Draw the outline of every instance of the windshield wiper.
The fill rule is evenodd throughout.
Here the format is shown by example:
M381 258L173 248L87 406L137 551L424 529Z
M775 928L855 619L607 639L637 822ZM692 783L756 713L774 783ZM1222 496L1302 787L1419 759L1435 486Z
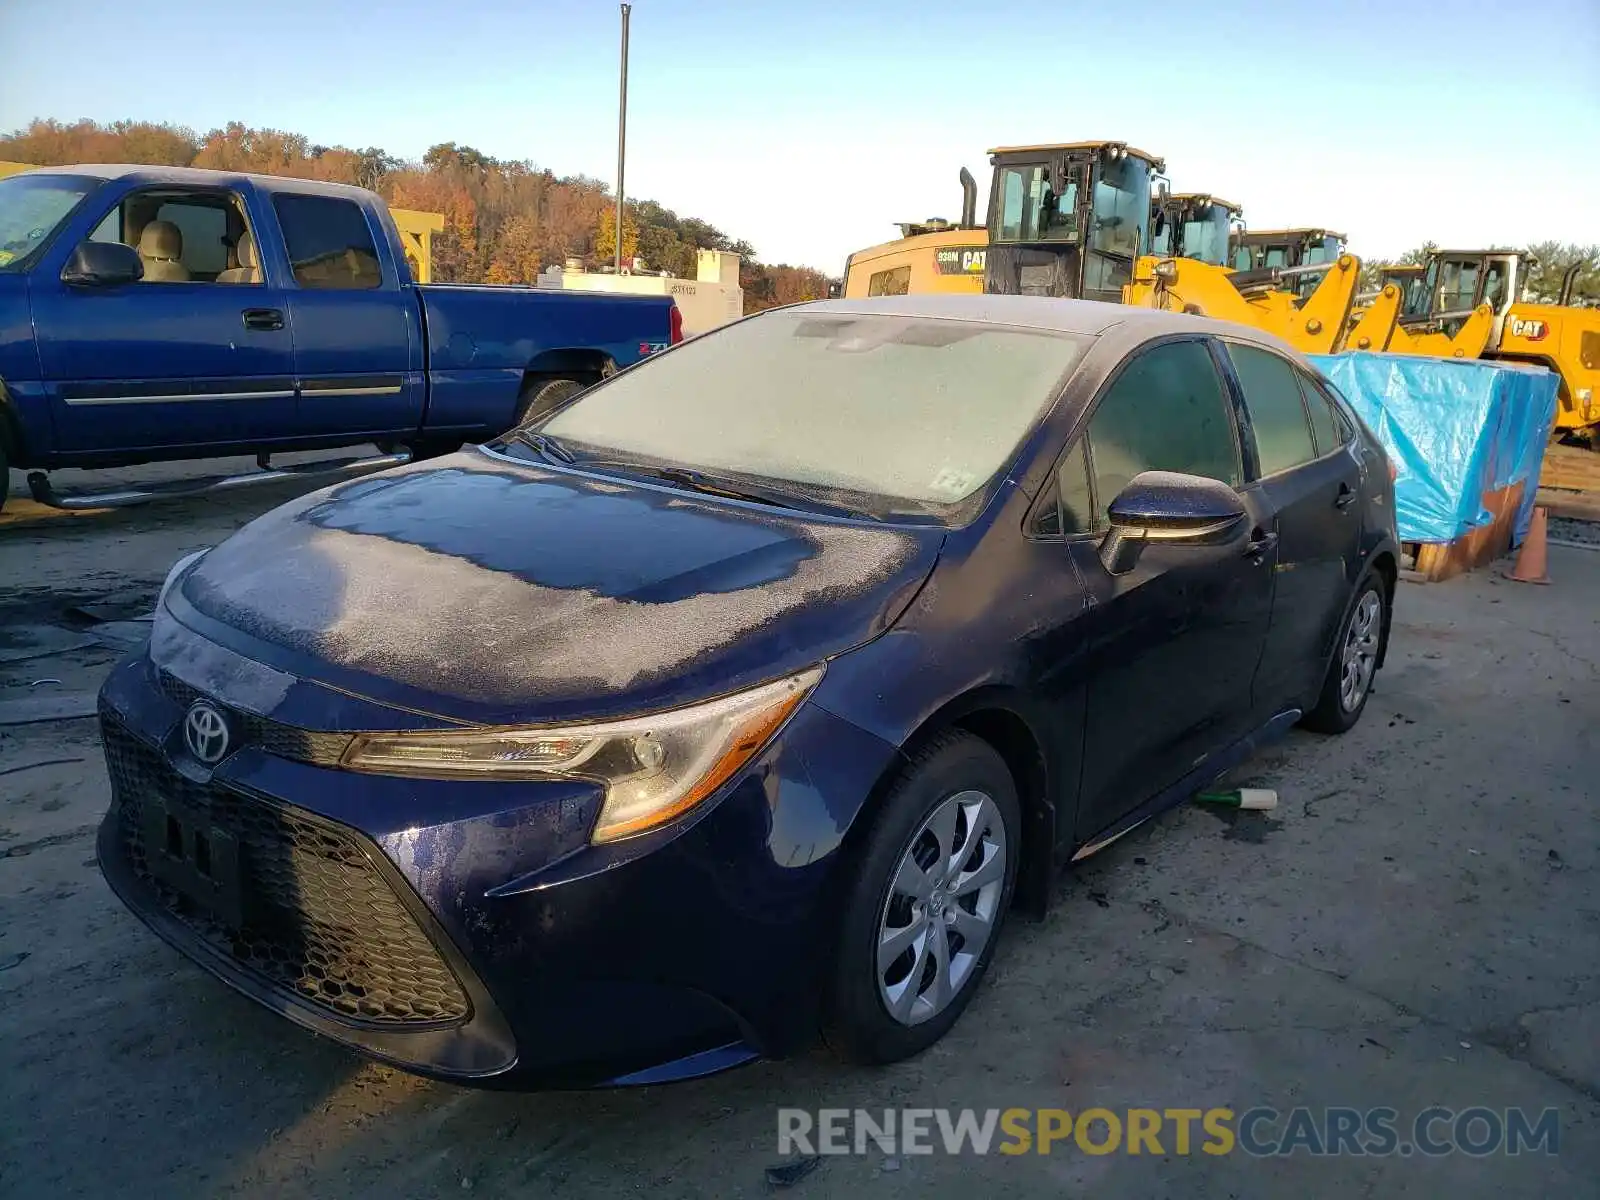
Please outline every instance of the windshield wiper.
M582 468L610 467L675 484L700 493L753 502L771 506L815 513L878 521L878 516L850 506L818 498L803 492L744 482L725 482L689 468L642 463L622 460L587 458L575 464Z
M566 464L575 463L575 457L569 449L553 436L522 429L515 429L508 435L509 440L522 444L534 450L546 458Z

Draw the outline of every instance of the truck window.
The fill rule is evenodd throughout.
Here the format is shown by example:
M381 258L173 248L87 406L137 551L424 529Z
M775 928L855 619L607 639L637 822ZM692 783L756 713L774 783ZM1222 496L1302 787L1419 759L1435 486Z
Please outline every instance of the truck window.
M259 272L254 269L253 243L241 204L232 194L216 192L188 192L163 189L129 194L98 223L90 240L124 243L137 249L145 267L144 283L209 282L259 283ZM238 258L241 241L245 247L245 263Z
M382 285L382 274L372 234L362 209L353 202L332 197L282 193L274 196L274 206L280 222L296 282L303 288L326 290L374 290Z

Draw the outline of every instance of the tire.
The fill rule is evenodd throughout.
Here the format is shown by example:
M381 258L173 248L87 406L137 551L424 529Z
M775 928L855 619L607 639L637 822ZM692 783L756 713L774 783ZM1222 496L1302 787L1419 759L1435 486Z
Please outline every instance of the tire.
M532 382L526 386L519 398L517 424L522 424L530 420L546 416L590 386L588 382L569 377L556 377Z
M933 1045L955 1024L979 986L995 950L1012 899L1021 847L1020 807L1014 781L1003 759L989 744L971 734L957 731L940 735L906 764L886 797L854 862L841 915L833 973L825 994L824 1037L832 1048L847 1058L867 1065L902 1060ZM957 857L934 847L971 846L970 854L942 877L955 883L946 887L920 866L939 867ZM879 948L895 932L899 955L880 961ZM912 900L911 891L921 891L925 900ZM983 936L975 955L969 948ZM901 874L906 864L920 869ZM935 983L942 973L945 991Z
M1302 720L1304 727L1319 733L1341 734L1352 728L1358 721L1370 696L1377 668L1377 658L1388 619L1385 591L1379 579L1369 574L1364 580L1343 622L1319 697L1314 707Z

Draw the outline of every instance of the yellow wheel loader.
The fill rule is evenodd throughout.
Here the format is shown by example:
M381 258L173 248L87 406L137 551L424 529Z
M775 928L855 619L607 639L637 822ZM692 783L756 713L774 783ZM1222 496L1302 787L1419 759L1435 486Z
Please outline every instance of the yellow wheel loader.
M1230 262L1230 244L1242 231L1242 210L1237 204L1203 193L1158 194L1153 203L1150 253L1162 257L1184 258L1224 267Z
M982 293L988 232L976 222L976 183L970 172L962 167L960 174L963 198L960 222L954 223L937 217L921 223L901 223L901 238L852 253L846 261L843 294L847 299L884 295L945 293Z
M1324 354L1342 350L1344 333L1350 321L1360 274L1360 260L1351 255L1341 255L1335 262L1244 273L1190 260L1141 256L1124 296L1128 304L1185 312L1257 326L1284 339L1305 353ZM1303 299L1295 284L1312 272L1320 279Z
M1566 272L1554 304L1524 299L1533 260L1523 252L1500 250L1444 251L1431 254L1413 290L1404 293L1398 282L1390 282L1349 333L1347 348L1523 362L1545 366L1560 377L1555 433L1566 436L1599 428L1600 424L1600 309L1575 308L1570 301L1581 262Z

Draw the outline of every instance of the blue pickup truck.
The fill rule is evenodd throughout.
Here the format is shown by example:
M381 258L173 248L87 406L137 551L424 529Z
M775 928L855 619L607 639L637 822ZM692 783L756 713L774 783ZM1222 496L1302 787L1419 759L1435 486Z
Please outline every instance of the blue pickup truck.
M414 282L394 222L380 198L365 189L301 180L179 168L92 165L34 170L0 180L0 505L12 467L25 468L35 500L62 508L132 503L170 491L202 491L280 477L402 462L498 435L522 417L555 407L593 382L681 339L681 318L671 297L547 291L534 288L425 285ZM245 475L93 496L57 494L45 472L59 467L104 467L254 453L261 469ZM375 442L383 455L272 470L271 453L348 447Z

